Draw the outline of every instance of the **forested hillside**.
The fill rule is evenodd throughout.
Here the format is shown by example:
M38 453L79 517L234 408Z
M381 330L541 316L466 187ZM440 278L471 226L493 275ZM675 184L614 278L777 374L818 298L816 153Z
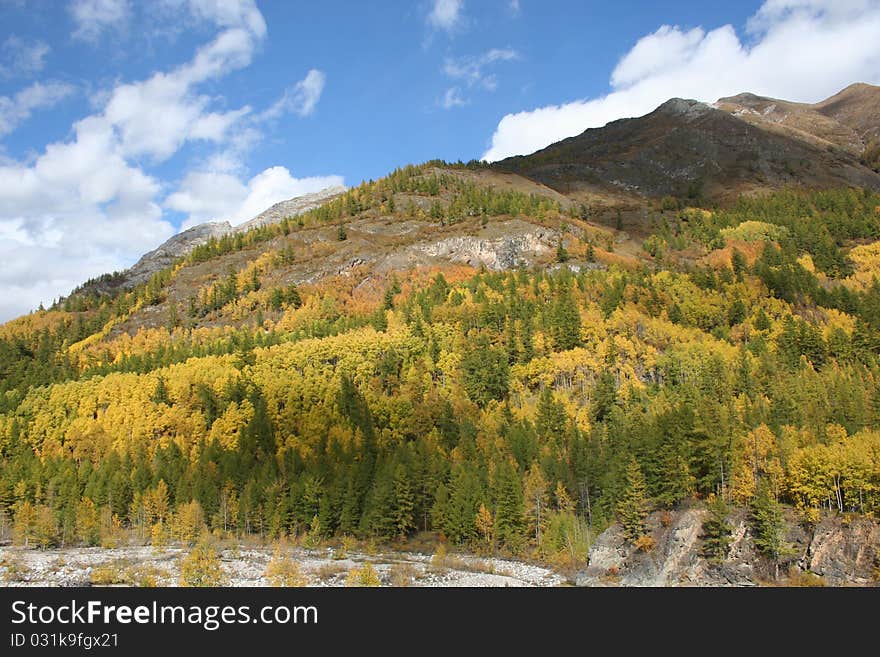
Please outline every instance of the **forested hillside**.
M880 195L857 189L814 191L789 189L716 207L670 197L634 212L501 184L481 167L431 162L363 185L295 219L212 240L138 288L100 296L88 287L0 329L0 513L20 544L110 544L129 538L145 541L189 540L205 527L226 535L397 538L427 531L456 544L566 562L584 559L589 537L617 521L633 543L642 539L647 513L695 498L713 503L717 545L725 545L725 505L749 506L767 556L778 558L779 504L792 505L804 523L815 523L822 513L875 514L880 510L880 281ZM422 256L395 267L400 253L418 251L391 228L414 225L425 240L469 239L516 219L539 231L549 246L510 266ZM380 217L386 227L381 258L367 228ZM343 252L346 266L315 277L314 270Z

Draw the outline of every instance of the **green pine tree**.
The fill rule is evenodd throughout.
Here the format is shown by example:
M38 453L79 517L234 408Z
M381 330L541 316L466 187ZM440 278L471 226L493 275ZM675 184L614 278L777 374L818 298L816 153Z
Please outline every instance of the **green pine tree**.
M525 507L522 483L514 465L508 461L504 461L496 467L494 474L494 482L495 512L494 525L496 538L511 551L516 552L522 548L526 541L527 522L525 516Z
M415 527L413 514L414 506L414 495L411 487L410 478L405 465L400 462L395 468L392 482L394 498L392 513L394 529L398 536L403 538Z
M782 559L790 553L790 546L785 540L785 532L786 526L782 508L772 492L769 484L766 479L760 479L756 493L750 504L750 518L754 543L759 552L771 560L774 564L777 578L779 573L779 566Z
M702 546L701 553L712 564L721 564L727 556L732 539L732 527L728 521L729 509L722 497L712 495L709 500L707 506L709 514L702 526Z
M566 290L559 297L553 306L551 318L552 325L551 329L554 349L560 351L572 349L580 345L581 341L580 333L581 329L581 321L578 306L570 291Z
M645 522L649 508L646 482L640 466L635 457L630 457L624 476L624 489L616 505L617 517L623 529L625 538L632 543L645 534L646 529Z

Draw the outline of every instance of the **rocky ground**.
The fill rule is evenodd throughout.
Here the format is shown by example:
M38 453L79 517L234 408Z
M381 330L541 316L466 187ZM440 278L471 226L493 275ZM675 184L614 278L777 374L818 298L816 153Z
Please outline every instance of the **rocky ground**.
M726 559L720 564L710 564L702 555L702 525L707 513L702 504L694 503L678 510L654 512L647 520L648 540L640 549L625 540L621 528L614 525L595 538L588 552L588 566L566 577L546 567L520 561L460 554L434 555L420 552L353 549L346 552L339 547L310 549L292 545L284 549L311 586L344 586L350 572L370 562L384 586L464 587L581 586L760 586L764 585L809 586L880 586L880 522L863 516L827 514L812 526L803 526L793 509L787 511L786 549L778 565L757 553L745 509L734 509L731 514L732 540ZM174 586L178 582L184 549L173 547L130 546L114 548L75 548L39 550L0 545L0 586L92 586L107 585ZM229 585L240 587L272 585L264 574L275 550L271 546L219 544L222 569Z
M548 569L525 563L501 559L454 555L436 559L429 555L405 552L369 554L358 552L343 554L331 548L316 550L290 547L290 556L308 580L308 586L344 586L349 572L367 562L372 563L384 586L471 587L489 587L556 586L565 582L561 576ZM177 584L181 558L186 552L178 548L153 549L149 546L122 547L113 549L95 548L77 548L42 550L29 550L0 546L0 586L61 586L140 585L173 586ZM220 552L223 569L229 585L238 587L269 586L270 582L264 575L273 553L272 548L232 548Z

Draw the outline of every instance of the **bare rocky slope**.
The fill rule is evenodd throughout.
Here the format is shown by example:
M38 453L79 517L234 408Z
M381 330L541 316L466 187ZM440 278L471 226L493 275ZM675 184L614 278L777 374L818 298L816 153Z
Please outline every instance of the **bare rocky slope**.
M865 143L880 136L880 87L862 83L854 83L833 96L812 106L818 111L853 129Z
M730 522L733 527L732 542L727 558L721 564L713 565L701 556L701 533L706 511L701 505L672 512L655 512L648 518L648 529L655 546L649 551L640 551L626 541L619 526L614 525L599 536L590 548L588 567L576 576L576 584L583 586L754 586L769 583L821 584L833 586L877 586L880 581L880 524L866 517L826 516L813 527L805 527L789 512L786 540L790 547L780 564L781 580L775 581L776 566L756 551L746 512L742 510L733 513Z
M253 228L277 223L286 217L294 217L318 207L346 192L346 186L332 186L316 192L295 197L275 204L252 219L235 227L234 232L245 232Z
M207 222L193 227L175 235L155 249L143 255L124 275L125 279L124 286L129 287L145 282L156 272L172 265L177 258L187 255L196 247L207 242L210 238L218 238L233 231L232 226L227 222Z
M820 112L812 105L792 102L745 93L720 99L713 105L753 125L803 140L820 147L838 147L856 156L862 153L866 145L858 132L854 129Z
M813 104L798 103L746 93L719 99L715 106L759 127L780 131L794 137L826 147L830 146L844 149L859 157L880 133L880 87L856 82L826 100Z
M249 221L234 227L228 221L213 221L200 224L174 235L155 249L146 253L130 268L111 278L102 278L84 286L85 291L92 291L99 294L107 293L118 287L130 288L148 281L152 275L172 265L178 258L186 256L198 246L206 243L213 238L219 238L230 233L243 233L255 228L280 222L286 217L294 217L320 206L345 192L346 188L342 186L332 186L319 191L285 200L275 204Z
M742 193L791 185L815 188L854 186L880 190L880 175L864 165L860 157L880 128L880 88L867 85L853 85L832 98L812 106L746 94L722 99L712 106L692 100L673 98L643 117L619 120L557 143L532 154L505 159L492 165L499 170L520 174L566 194L587 190L614 190L643 197L678 196L724 200Z

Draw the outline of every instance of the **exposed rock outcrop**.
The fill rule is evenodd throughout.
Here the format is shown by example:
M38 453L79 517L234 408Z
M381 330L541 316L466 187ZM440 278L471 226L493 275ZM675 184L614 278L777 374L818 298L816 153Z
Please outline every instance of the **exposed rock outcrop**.
M286 217L294 217L316 208L344 193L347 187L342 186L332 186L314 193L306 194L277 203L252 219L235 227L235 232L245 232L250 229L280 222Z
M548 253L551 249L550 240L557 232L529 225L527 231L516 231L511 224L511 234L493 239L487 239L471 236L460 236L452 237L428 244L416 245L416 249L427 255L474 266L484 265L491 270L513 269L529 262L536 256Z
M177 258L187 255L198 246L207 242L212 238L218 238L232 231L232 226L227 222L209 222L200 224L173 236L154 250L143 255L134 266L129 269L126 274L125 286L131 287L147 281L154 273L172 265Z
M249 221L234 227L228 222L208 222L200 224L174 235L158 247L142 256L137 263L123 273L121 277L113 282L113 286L132 287L145 282L155 273L172 265L176 259L188 255L198 246L206 243L212 238L218 238L233 232L240 233L256 227L277 223L286 217L294 217L316 208L344 193L347 189L342 186L332 186L311 194L307 194L277 203ZM93 286L98 293L107 292L102 282L97 282Z
M774 581L777 566L756 551L745 509L736 510L731 514L732 540L727 557L721 564L711 564L701 554L702 543L701 534L706 512L700 505L678 511L653 513L648 519L648 534L653 541L653 548L642 552L626 541L619 526L613 525L599 536L590 548L588 567L575 578L580 586L754 586ZM880 523L863 517L826 516L810 530L798 524L793 516L788 518L786 540L789 548L780 563L781 583L788 583L800 574L811 573L814 581L834 586L854 585L863 586L877 585L880 566Z

